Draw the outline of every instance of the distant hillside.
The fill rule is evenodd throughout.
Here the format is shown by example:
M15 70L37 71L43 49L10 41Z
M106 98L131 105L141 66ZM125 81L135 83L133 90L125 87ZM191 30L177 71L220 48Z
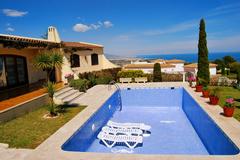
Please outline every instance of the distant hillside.
M122 56L107 54L105 54L106 58L110 60L127 60L140 59L138 58L130 57L126 56Z

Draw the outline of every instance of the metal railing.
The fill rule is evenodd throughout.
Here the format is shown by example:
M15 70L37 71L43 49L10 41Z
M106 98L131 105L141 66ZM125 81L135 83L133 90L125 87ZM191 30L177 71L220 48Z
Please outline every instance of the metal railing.
M117 83L116 83L114 80L110 82L108 88L110 89L113 84L116 88L118 93L119 107L119 111L122 111L122 101L121 94L121 90Z

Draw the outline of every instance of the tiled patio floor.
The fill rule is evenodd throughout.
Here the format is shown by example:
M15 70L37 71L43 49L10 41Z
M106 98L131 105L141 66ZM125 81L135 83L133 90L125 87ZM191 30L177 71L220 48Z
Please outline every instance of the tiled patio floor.
M7 100L0 101L0 111L1 111L14 106L18 104L22 103L33 98L43 95L45 92L46 94L46 89L42 88L35 90L19 96L7 99ZM57 83L56 85L56 89L62 88L65 85L62 83ZM10 92L14 92L14 90L10 90L12 91L8 91Z

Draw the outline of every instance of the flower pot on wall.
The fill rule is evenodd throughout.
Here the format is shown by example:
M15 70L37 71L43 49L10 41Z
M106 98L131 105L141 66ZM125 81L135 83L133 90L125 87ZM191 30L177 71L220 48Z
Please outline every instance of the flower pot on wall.
M207 90L203 90L202 93L203 97L205 98L209 98L209 91Z
M228 107L224 106L223 108L224 114L226 117L232 117L234 112L234 107Z
M201 85L196 85L196 92L202 92L203 86Z
M215 96L209 96L210 104L215 105L217 105L219 101L219 98Z

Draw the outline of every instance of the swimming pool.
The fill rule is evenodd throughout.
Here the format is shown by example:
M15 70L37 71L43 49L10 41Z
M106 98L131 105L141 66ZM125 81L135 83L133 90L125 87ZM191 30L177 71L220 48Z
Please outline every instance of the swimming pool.
M150 154L168 154L211 155L231 155L238 154L239 150L214 122L187 92L184 88L176 88L172 89L168 88L142 89L121 89L122 105L122 110L119 112L119 103L118 92L115 92L89 120L78 130L62 145L62 149L66 151L84 152L119 153ZM135 122L147 124L151 126L151 133L149 137L144 137L143 144L131 150L123 146L117 146L112 148L108 148L97 139L97 135L101 129L109 120L117 122Z

